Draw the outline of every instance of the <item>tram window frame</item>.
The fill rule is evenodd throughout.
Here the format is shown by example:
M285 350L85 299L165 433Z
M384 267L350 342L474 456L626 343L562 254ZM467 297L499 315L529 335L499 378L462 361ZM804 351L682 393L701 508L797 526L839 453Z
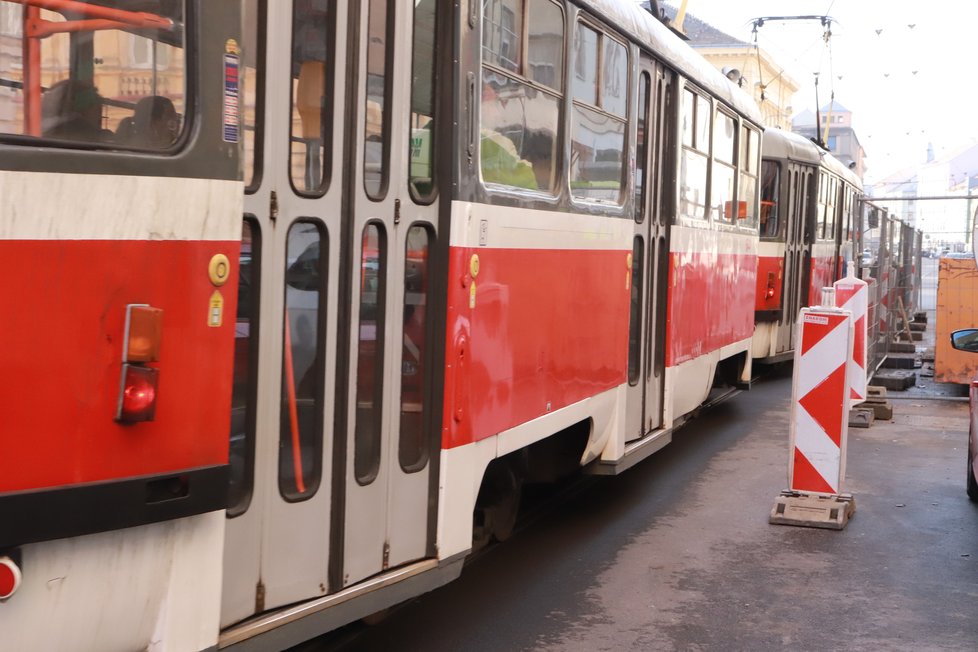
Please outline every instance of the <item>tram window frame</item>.
M277 473L280 496L287 502L300 502L313 498L321 484L323 473L322 461L325 435L325 425L323 417L325 402L325 368L326 356L331 354L325 348L328 303L329 233L327 226L321 219L310 217L299 217L290 224L285 238L286 264L289 257L289 238L293 229L300 225L312 225L318 235L319 254L317 276L314 283L299 287L301 268L295 268L299 258L310 248L311 242L285 270L284 295L282 306L283 323L281 377L279 427L279 454ZM310 375L312 386L313 443L311 456L313 477L305 491L301 491L293 476L294 492L286 486L283 470L290 467L294 468L295 458L285 459L286 448L291 447L292 436L292 413L289 405L282 405L289 400L286 382L286 333L284 328L289 315L288 290L290 286L298 290L317 291L316 333L312 341L315 346L315 354L302 379ZM293 365L293 378L296 403L302 382L296 379ZM290 327L289 341L294 348L296 341ZM292 275L293 267L298 271Z
M487 191L527 194L551 198L560 195L563 177L563 151L565 111L565 99L568 92L568 73L565 66L565 54L567 45L566 10L562 3L554 0L514 0L520 3L521 17L519 40L519 61L511 61L508 66L486 54L495 54L498 60L500 54L487 49L486 39L487 25L486 11L491 8L488 0L483 5L481 16L480 64L480 86L483 94L479 106L479 127L482 135L478 138L479 178L482 185ZM541 173L547 174L545 185L540 183L535 164L528 162L511 139L486 122L486 108L497 95L491 79L502 79L499 89L510 84L518 86L522 106L531 94L530 101L547 100L553 104L548 109L555 117L549 156L537 158ZM554 75L551 84L535 75L529 60L529 43L531 31L528 22L531 3L559 12L554 25L560 25L560 46L557 58L549 62L559 74ZM505 145L485 132L491 132L509 141L516 151L511 155ZM486 156L486 143L493 143L495 152L492 160ZM490 160L506 164L487 168L486 163ZM489 171L493 171L499 178L490 178ZM537 10L534 15L541 16L544 12ZM500 3L506 0L495 0Z
M254 122L249 129L246 100L247 96L247 83L249 76L246 56L252 34L243 33L242 78L244 85L241 95L241 120L242 142L244 154L242 158L246 194L254 194L261 186L263 178L264 155L265 97L267 38L267 30L263 28L267 23L268 0L245 0L242 4L243 12L247 17L247 9L252 6L256 7L254 48L255 52L253 81L255 88ZM249 130L252 135L251 151L252 155L250 168L248 157L248 136ZM245 18L245 31L250 24Z
M43 47L65 49L69 60L61 64L70 74L43 89L37 115L39 136L26 133L30 128L26 111L22 120L23 132L0 132L0 142L18 145L122 153L135 153L174 158L188 146L199 116L198 79L194 73L199 57L196 41L198 35L193 4L188 0L180 0L175 26L183 26L179 45L170 46L159 39L144 37L135 30L105 29L84 29L55 32L39 43L41 65L52 58L44 53ZM96 61L102 58L95 50L97 36L108 33L123 33L154 44L152 51L163 45L183 54L174 58L164 49L167 64L180 59L179 80L181 93L154 93L140 96L137 102L102 97L96 84L99 72L95 70ZM53 117L45 114L44 99L49 97L59 102L61 123L53 126L77 131L83 125L86 135L77 137L63 137L43 133L44 123ZM167 68L134 60L137 41L131 41L113 59L128 60L129 66L118 70L121 85L127 71L153 71L154 85L158 72ZM27 107L23 84L27 72L22 61L10 67L23 71L21 80L9 80L8 89L20 89L20 104ZM152 139L165 138L172 122L179 122L179 132L169 138L167 143L153 143ZM151 98L166 99L169 105L156 103L145 111L140 110L140 101ZM116 117L116 130L111 129L111 110L132 110L132 116ZM145 137L137 137L131 127L138 122L148 122ZM15 2L2 1L0 8L26 10L31 7ZM83 113L94 104L99 106L98 129L91 124L94 114ZM64 14L55 9L37 8L61 18L52 23L65 22ZM129 119L129 142L117 140ZM27 40L21 28L9 38L19 39L26 48ZM174 115L165 124L160 122L167 105ZM60 85L61 99L48 95ZM59 37L68 37L64 48L58 48ZM70 118L64 120L64 106L69 106ZM0 95L13 103L14 94ZM90 64L80 60L89 55ZM112 75L111 71L103 69L102 74ZM83 0L83 4L99 5ZM14 22L20 23L24 18L17 18ZM70 71L83 72L74 76ZM180 112L174 99L178 99Z
M409 114L408 189L413 202L420 205L430 205L437 199L439 192L438 181L438 132L438 85L439 80L435 52L441 21L433 0L421 0L414 6L412 27L411 104ZM416 111L420 79L425 79L428 85L429 95L424 99L429 103L430 113L429 119L423 128L414 127L415 116L424 114ZM418 30L419 18L419 8L431 4L431 21L430 44L425 44L424 39L419 37L429 33ZM415 166L414 159L417 146L419 156L427 148L428 177L415 174ZM426 130L428 134L427 145L420 140L415 142L415 130ZM419 55L426 55L430 61L430 69L419 66ZM419 181L427 178L429 185L427 192L420 192L418 185Z
M598 205L621 208L624 204L628 195L628 156L629 150L628 133L631 53L628 42L581 15L575 23L574 42L570 55L574 60L574 81L571 85L569 144L571 165L566 173L572 201L589 205ZM574 162L574 150L578 142L576 135L580 126L588 121L602 120L617 123L621 136L621 144L616 161L594 159L593 163L618 163L618 179L610 178L602 180L610 183L617 183L617 187L607 186L617 193L614 198L596 197L579 190L603 190L599 187L582 184L574 175L578 169ZM617 70L624 70L624 96L612 106L606 98L608 87L607 72L611 66L607 59L611 48L617 48L624 57L624 65L613 67ZM579 37L582 29L597 33L596 54L593 69L594 79L580 73L587 73L582 64L590 63L580 57L584 51L578 49Z
M229 440L229 488L227 518L234 518L248 511L253 496L257 424L256 411L258 400L258 368L261 314L261 275L263 239L260 222L254 214L245 213L242 225L242 249L239 255L238 272L239 281L236 324L242 320L245 303L242 296L244 291L248 291L247 322L248 329L246 351L247 356L246 383L240 393L237 386L238 368L239 361L237 347L238 333L242 331L236 326L236 337L232 387L232 417L229 426L229 438L235 438L233 409L236 397L244 400L244 438L243 465L241 469L241 489L235 493L232 486L237 474L233 451L233 444ZM250 243L250 262L248 275L243 272L245 228L249 229Z
M288 153L285 163L287 175L291 189L298 196L309 198L317 198L325 196L332 186L333 152L335 141L334 125L335 69L337 44L336 11L333 3L323 3L328 8L323 23L324 53L321 102L319 121L320 134L322 135L322 151L321 172L318 185L309 190L300 189L293 171L293 146L296 140L294 130L297 112L296 99L299 89L299 73L292 74L296 64L297 40L296 19L295 10L298 3L294 3L290 22L291 32L289 64L290 92L289 108ZM310 59L301 61L306 63L314 60Z
M710 204L710 178L711 174L710 133L711 100L695 87L687 85L682 90L680 127L681 133L681 155L678 182L679 187L678 200L679 208L676 219L687 218L703 221L708 220ZM694 180L702 185L697 188L684 185L687 180L691 162L702 168L702 179ZM686 198L687 189L702 191L702 201L695 203ZM703 111L707 114L705 123L701 118ZM699 211L694 212L687 209L691 206Z

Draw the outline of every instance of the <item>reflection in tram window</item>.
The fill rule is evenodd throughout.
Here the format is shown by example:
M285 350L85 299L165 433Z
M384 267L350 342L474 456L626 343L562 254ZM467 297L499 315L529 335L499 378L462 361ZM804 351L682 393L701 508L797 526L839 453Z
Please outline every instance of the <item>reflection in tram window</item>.
M780 232L780 163L765 160L762 164L760 234L761 238L774 238L779 236Z
M165 150L174 146L185 128L186 72L183 2L154 3L142 8L153 13L134 15L129 2L32 3L0 1L0 133L67 141L102 148ZM149 19L155 25L137 30L115 29L124 23L97 19L106 8L119 12L121 19ZM26 38L23 28L25 17L43 37ZM32 82L29 70L39 71ZM51 5L51 9L39 9L40 4Z
M403 342L402 347L399 455L400 466L407 472L419 471L427 465L428 455L425 434L425 363L427 347L427 327L426 323L429 238L429 231L424 226L412 226L407 235L404 286Z
M241 247L239 261L239 280L236 318L229 452L230 475L229 486L228 516L233 517L245 511L251 499L254 471L257 346L259 335L259 299L261 248L261 239L258 224L251 218L246 218L243 223Z
M323 335L325 302L324 297L326 261L326 249L323 229L319 223L299 221L288 232L285 280L285 306L283 344L282 408L280 417L279 486L281 494L288 500L300 500L311 497L318 487L321 475L323 419L324 365Z
M331 106L330 102L333 42L331 30L330 3L307 0L297 0L293 5L293 40L291 69L292 79L292 113L290 137L290 173L293 186L302 194L321 194L325 192L328 181Z
M387 74L388 49L393 23L393 3L388 0L370 0L369 4L366 67L366 103L364 123L364 185L366 194L372 199L379 200L386 194L389 145L388 125L389 97L390 86Z
M371 223L364 228L361 250L361 275L359 312L354 461L355 478L360 485L370 484L375 478L379 468L381 451L382 403L384 350L383 346L386 266L386 234L382 232L379 225Z
M559 6L548 0L486 0L484 4L483 59L481 99L481 123L480 166L484 183L551 193L556 187L558 159L557 139L562 91L563 14ZM524 5L529 24L523 25ZM523 60L524 42L528 61Z
M434 40L436 32L435 0L420 0L415 4L414 13L411 106L411 127L409 186L412 197L417 203L429 203L436 194L435 172L436 168L435 127L435 65Z

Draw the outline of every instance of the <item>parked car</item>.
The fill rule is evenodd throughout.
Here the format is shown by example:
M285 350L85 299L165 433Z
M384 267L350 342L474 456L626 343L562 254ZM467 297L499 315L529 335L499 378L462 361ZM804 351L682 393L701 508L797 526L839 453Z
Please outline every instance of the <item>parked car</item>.
M972 380L970 387L970 422L968 442L967 465L967 494L972 501L978 502L978 378ZM953 348L958 350L978 353L978 329L964 329L951 332L951 343Z

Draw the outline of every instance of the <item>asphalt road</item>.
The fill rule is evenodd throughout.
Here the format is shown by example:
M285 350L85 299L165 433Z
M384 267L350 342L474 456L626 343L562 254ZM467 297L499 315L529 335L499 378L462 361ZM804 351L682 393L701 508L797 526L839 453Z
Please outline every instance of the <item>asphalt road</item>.
M978 506L967 501L964 486L967 403L918 395L894 399L895 421L851 432L846 489L855 494L858 513L843 532L769 525L766 520L776 495L785 486L790 378L781 374L720 405L682 429L667 448L618 478L603 479L466 568L458 581L400 607L379 625L347 629L329 642L303 649L460 651L539 650L973 650L978 649Z

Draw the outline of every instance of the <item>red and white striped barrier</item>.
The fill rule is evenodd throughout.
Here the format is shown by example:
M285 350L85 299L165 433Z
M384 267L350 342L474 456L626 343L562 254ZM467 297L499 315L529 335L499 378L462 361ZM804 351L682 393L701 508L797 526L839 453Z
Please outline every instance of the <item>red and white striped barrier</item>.
M790 433L789 490L807 494L837 495L841 493L844 475L850 401L847 374L849 361L852 357L854 331L852 315L849 311L831 307L817 307L801 309L796 337ZM823 291L823 304L833 304L826 296L832 290Z
M855 276L855 263L848 262L848 275L833 284L835 291L835 306L851 311L854 324L854 336L852 352L849 362L849 381L851 405L859 404L866 400L867 392L867 347L868 325L868 284Z

